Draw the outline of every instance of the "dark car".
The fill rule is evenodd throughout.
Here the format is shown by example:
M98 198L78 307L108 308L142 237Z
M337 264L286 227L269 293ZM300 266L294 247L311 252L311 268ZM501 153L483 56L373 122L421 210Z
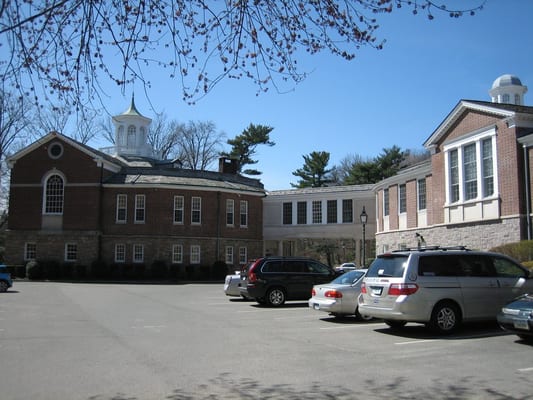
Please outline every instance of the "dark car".
M0 264L0 292L6 292L11 286L12 288L12 282L11 275L8 271L6 266L2 264Z
M329 282L339 275L332 268L313 259L301 257L264 257L249 263L242 271L241 291L243 296L254 298L258 303L273 306L282 306L286 300L308 300L311 296L311 292L314 285Z
M501 311L497 316L498 323L504 330L515 333L521 338L530 342L533 342L533 294L524 294L504 306Z

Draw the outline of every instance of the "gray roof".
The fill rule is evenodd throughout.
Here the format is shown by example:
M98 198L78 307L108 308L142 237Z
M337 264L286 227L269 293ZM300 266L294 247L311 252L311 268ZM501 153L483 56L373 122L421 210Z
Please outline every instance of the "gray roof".
M354 192L361 192L370 191L374 188L374 184L365 184L361 185L355 185L333 186L313 187L294 189L269 191L268 194L270 196L283 195L309 194L324 193Z

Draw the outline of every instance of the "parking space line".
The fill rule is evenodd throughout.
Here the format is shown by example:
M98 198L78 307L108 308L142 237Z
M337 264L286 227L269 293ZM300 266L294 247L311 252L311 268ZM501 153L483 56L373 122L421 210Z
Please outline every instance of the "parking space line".
M435 340L429 339L427 340L420 340L404 342L396 342L395 345L405 345L416 344L423 343L436 342L439 340Z
M340 326L324 327L318 328L321 330L332 330L351 329L355 328L366 327L370 325L368 324L359 324L355 325L346 325Z
M523 373L529 372L533 371L533 367L528 367L530 368L525 368L519 369L516 371Z

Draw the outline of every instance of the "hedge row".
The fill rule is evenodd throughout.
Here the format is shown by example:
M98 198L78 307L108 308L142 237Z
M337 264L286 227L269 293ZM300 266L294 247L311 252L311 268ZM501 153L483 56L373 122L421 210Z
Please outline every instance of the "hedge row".
M217 262L211 266L199 265L190 265L186 266L174 264L168 265L163 261L156 261L150 265L140 264L123 264L115 263L109 264L102 262L94 262L89 266L81 264L67 263L61 263L54 260L38 260L29 262L22 270L18 268L12 269L13 277L25 278L32 280L84 280L88 279L95 280L167 280L171 281L182 280L222 280L228 272L228 268L224 262Z

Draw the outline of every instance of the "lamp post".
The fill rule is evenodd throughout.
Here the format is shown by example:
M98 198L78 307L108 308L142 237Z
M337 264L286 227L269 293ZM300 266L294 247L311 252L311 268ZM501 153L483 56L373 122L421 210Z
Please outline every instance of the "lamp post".
M360 221L362 225L362 266L365 267L366 256L366 252L365 231L365 227L367 222L368 216L365 209L364 205L361 213L360 216Z

